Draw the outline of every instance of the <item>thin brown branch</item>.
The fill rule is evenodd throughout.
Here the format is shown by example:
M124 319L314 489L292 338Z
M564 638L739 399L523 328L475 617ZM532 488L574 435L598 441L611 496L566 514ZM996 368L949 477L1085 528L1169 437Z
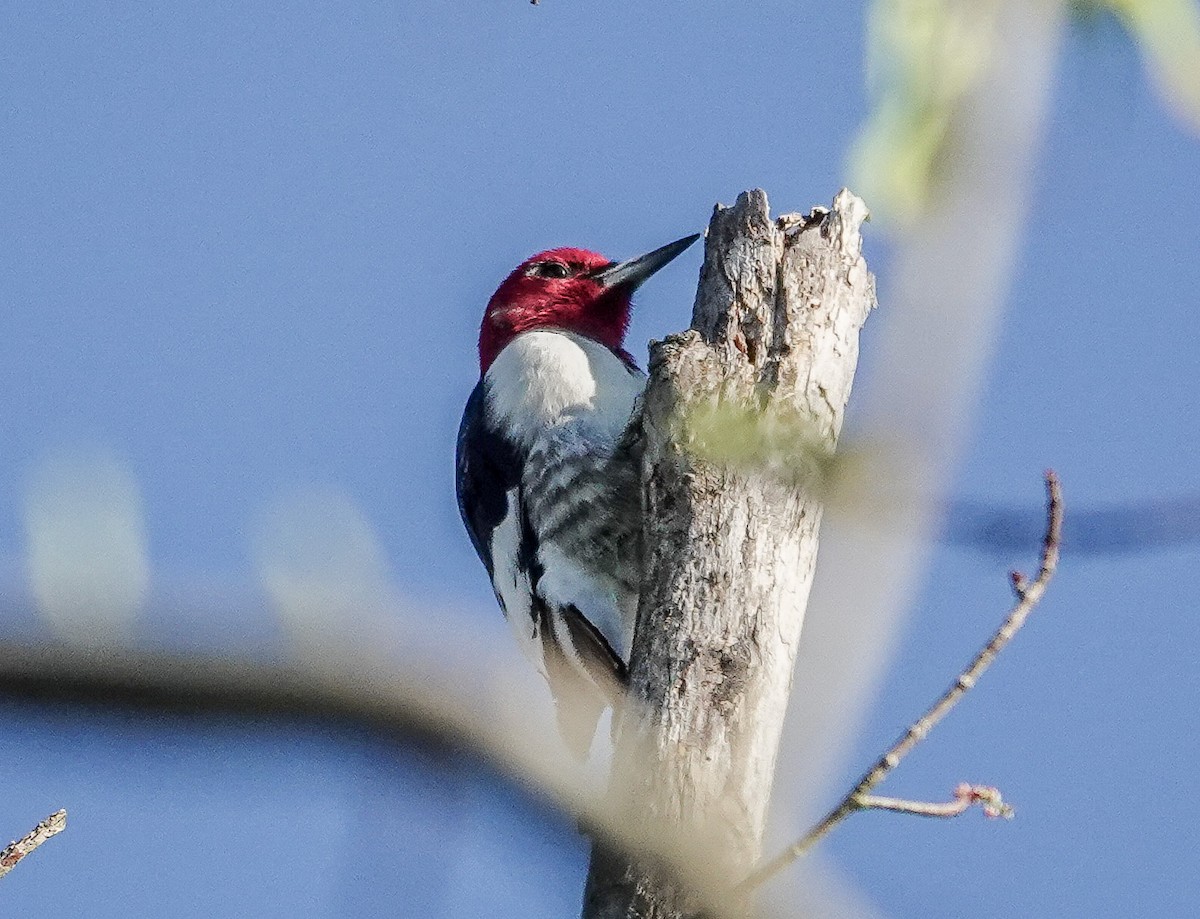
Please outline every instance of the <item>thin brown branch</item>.
M1014 812L1012 807L1004 801L998 788L963 783L956 788L952 800L945 802L918 801L866 794L859 795L856 800L857 810L882 810L913 815L940 818L951 818L959 816L975 805L979 805L987 818L1011 818Z
M1039 572L1032 581L1017 573L1011 577L1017 601L1004 621L981 650L950 686L933 704L875 764L830 812L802 837L775 857L761 865L742 882L742 889L754 889L807 852L836 826L852 813L865 809L880 809L879 801L896 801L900 799L873 799L869 794L946 716L979 679L1024 624L1033 609L1041 599L1059 561L1063 515L1063 501L1059 479L1053 471L1046 471L1045 478L1047 497L1047 519ZM904 808L882 808L896 810Z
M42 821L28 834L22 838L11 843L0 852L0 878L4 877L19 862L48 839L64 830L66 826L67 810L59 810Z

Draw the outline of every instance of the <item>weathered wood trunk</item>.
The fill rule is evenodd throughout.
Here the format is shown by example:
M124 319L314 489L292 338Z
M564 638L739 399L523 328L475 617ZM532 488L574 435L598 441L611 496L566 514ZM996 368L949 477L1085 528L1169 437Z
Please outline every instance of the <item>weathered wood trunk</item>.
M874 283L861 255L860 224L867 214L860 200L843 190L831 210L771 219L763 191L742 193L734 207L716 209L711 222L691 330L653 345L640 433L645 569L631 664L632 703L620 721L611 780L612 805L635 825L658 824L665 834L687 840L689 852L704 852L705 865L690 865L716 889L731 889L758 858L797 644L815 564L820 516L820 457L833 451L857 362L859 330L874 302ZM686 916L698 911L697 899L649 864L628 861L598 845L594 852L582 911L585 919ZM773 425L804 432L814 460L814 476L781 478L751 462L717 463L713 456L731 453L715 426L693 424L699 416L722 419L720 405L733 406L731 418L744 417L747 406L761 413L760 433Z

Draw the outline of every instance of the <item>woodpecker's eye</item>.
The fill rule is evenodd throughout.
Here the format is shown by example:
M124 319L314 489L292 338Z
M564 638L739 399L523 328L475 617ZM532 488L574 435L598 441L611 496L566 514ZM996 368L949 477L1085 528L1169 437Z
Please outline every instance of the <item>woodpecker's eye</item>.
M563 279L571 276L571 270L566 264L556 261L549 261L547 262L539 262L530 266L527 273L529 276L556 279Z

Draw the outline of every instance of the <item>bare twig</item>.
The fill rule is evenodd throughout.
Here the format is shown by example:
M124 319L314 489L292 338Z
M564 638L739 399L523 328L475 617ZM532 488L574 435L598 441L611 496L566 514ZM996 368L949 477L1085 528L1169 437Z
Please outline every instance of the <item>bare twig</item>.
M64 830L66 826L67 810L59 810L42 821L29 833L21 839L11 843L0 852L0 877L4 877L20 861L48 839Z
M999 790L994 787L961 783L955 790L953 799L947 802L933 802L917 801L865 794L858 795L856 801L859 810L883 810L920 816L943 818L957 817L974 805L979 804L988 818L1011 818L1014 812L1012 806L1004 802Z
M1058 563L1063 519L1063 505L1060 482L1054 471L1047 471L1045 478L1047 494L1047 519L1039 572L1032 582L1017 572L1011 576L1017 601L1007 617L985 646L939 698L874 765L839 803L805 835L771 860L761 865L742 882L742 889L753 889L805 854L838 824L851 814L864 809L882 809L933 816L957 816L978 799L988 809L989 803L971 793L965 803L958 799L949 806L874 797L869 794L930 732L974 685L1025 622L1029 614L1041 599ZM1010 813L997 793L991 805L1001 816ZM973 793L974 786L964 786Z

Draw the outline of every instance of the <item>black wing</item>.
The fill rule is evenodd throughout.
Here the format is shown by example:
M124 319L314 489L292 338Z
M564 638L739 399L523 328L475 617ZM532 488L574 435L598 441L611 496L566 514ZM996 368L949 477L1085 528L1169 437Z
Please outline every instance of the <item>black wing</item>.
M492 576L493 568L490 546L492 532L506 514L508 492L519 485L521 466L517 449L501 432L488 424L484 411L485 385L482 379L476 386L467 402L458 433L456 453L457 496L460 513L478 555Z

